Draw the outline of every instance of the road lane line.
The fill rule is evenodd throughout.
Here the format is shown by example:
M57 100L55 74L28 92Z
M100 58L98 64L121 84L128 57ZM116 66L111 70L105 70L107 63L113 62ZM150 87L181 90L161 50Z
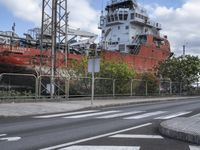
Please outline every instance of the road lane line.
M152 125L152 123L148 123L144 124L137 126L125 129L123 129L118 131L112 132L105 134L104 134L97 136L92 137L79 140L71 142L58 145L54 146L41 149L39 150L51 150L65 147L77 144L84 142L86 142L92 140L98 139L101 138L106 137L117 134L124 132L125 132L136 129Z
M65 148L59 149L62 150L140 150L140 147L138 146L97 146L99 145L93 146L83 146L79 145L81 146L73 146Z
M131 112L121 113L110 115L97 117L95 118L102 119L107 119L119 117L130 115L144 112L145 111L133 111Z
M87 114L79 115L72 116L64 117L62 118L68 118L73 119L80 118L84 118L94 116L107 114L119 112L120 111L103 111L105 112L100 112Z
M167 111L157 111L155 112L147 113L140 115L133 116L124 118L125 119L139 119L146 118L152 116L153 116L165 113Z
M173 118L177 117L191 113L192 112L177 112L179 113L171 114L167 115L155 118L153 119L160 119L164 120Z
M165 139L161 136L157 135L141 135L127 134L116 134L118 135L110 136L110 138L123 138L138 139Z
M49 118L60 117L72 115L82 114L87 113L97 112L99 110L90 110L88 111L81 111L68 113L64 113L49 115L45 115L33 117L34 118L38 118L41 119L39 118L44 119Z
M0 134L0 137L6 136L8 134Z
M192 145L189 146L190 150L200 150L200 146L190 146Z

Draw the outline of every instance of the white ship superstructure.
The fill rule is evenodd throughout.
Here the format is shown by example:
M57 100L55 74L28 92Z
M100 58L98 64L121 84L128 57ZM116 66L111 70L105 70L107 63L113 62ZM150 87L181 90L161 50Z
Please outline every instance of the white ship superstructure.
M146 42L147 40L147 35L152 35L155 37L160 38L160 34L161 26L160 24L150 20L146 10L137 4L136 0L111 0L107 5L105 10L102 14L100 18L100 25L99 27L102 31L102 45L103 49L113 51L118 51L126 53L130 53L134 54L138 53L138 50L141 44ZM159 44L160 40L158 40L156 44L160 45Z

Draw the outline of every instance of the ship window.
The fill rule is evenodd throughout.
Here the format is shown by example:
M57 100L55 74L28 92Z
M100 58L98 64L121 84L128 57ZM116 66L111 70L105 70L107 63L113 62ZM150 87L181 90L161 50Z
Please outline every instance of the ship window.
M129 28L129 26L126 26L125 29L128 30Z
M124 52L125 50L125 44L120 44L119 47L120 52Z
M134 13L131 13L131 19L134 19Z
M119 14L119 20L123 20L123 15L121 14Z
M110 18L111 17L107 16L107 21L110 22Z
M118 15L117 14L113 15L115 16L115 21L118 21Z
M112 14L111 16L111 20L113 23L114 19L114 16Z
M102 30L102 33L105 33L105 30Z
M127 20L128 18L128 14L124 14L124 20Z
M118 41L120 41L120 38L118 38Z
M118 26L118 30L120 30L120 26Z

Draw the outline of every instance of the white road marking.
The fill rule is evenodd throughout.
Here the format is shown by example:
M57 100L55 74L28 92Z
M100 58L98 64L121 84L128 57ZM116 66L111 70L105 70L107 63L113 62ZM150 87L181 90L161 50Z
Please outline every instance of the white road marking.
M192 145L189 146L190 150L200 150L200 146L190 146Z
M73 146L69 147L61 149L59 150L140 150L140 147L136 146L130 146L132 147L128 146Z
M197 114L193 116L191 116L191 118L196 117L200 117L200 113L198 114Z
M6 136L8 134L0 134L0 137Z
M43 119L48 118L61 117L65 116L74 115L88 113L96 112L99 110L91 110L87 111L82 111L67 113L63 113L50 115L38 116L32 118L38 118L41 119L39 118Z
M177 112L179 113L171 114L167 115L155 118L156 119L163 119L164 120L173 118L184 115L191 113L192 112Z
M118 135L110 136L110 138L128 138L133 139L131 138L138 139L165 139L161 136L157 135L140 135L126 134L116 134Z
M155 111L157 112L146 113L141 115L133 116L125 118L123 119L139 119L148 117L157 115L165 113L165 111Z
M117 134L128 131L144 127L152 125L152 123L148 123L146 124L145 124L129 128L120 130L118 131L113 132L105 134L103 134L101 135L88 138L75 141L67 143L65 143L63 144L50 147L41 149L42 150L51 150L60 148L69 146L81 143L82 142L84 142L97 139L101 138L106 137Z
M107 119L119 117L130 115L144 112L145 111L133 111L131 112L120 113L111 115L104 116L98 117L95 118L102 119Z
M120 111L106 111L104 112L100 112L87 114L79 115L72 116L64 117L62 118L72 118L73 119L78 118L82 118L94 116L107 114L119 112Z
M17 141L21 139L21 137L6 137L4 138L0 138L1 141L5 141L3 140L8 141Z

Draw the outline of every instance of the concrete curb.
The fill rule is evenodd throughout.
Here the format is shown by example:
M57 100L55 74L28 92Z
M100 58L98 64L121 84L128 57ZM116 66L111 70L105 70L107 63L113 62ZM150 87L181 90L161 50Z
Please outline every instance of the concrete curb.
M162 135L179 140L180 140L194 144L200 145L200 118L189 118L179 117L181 118L176 118L162 122L159 127L159 130Z

